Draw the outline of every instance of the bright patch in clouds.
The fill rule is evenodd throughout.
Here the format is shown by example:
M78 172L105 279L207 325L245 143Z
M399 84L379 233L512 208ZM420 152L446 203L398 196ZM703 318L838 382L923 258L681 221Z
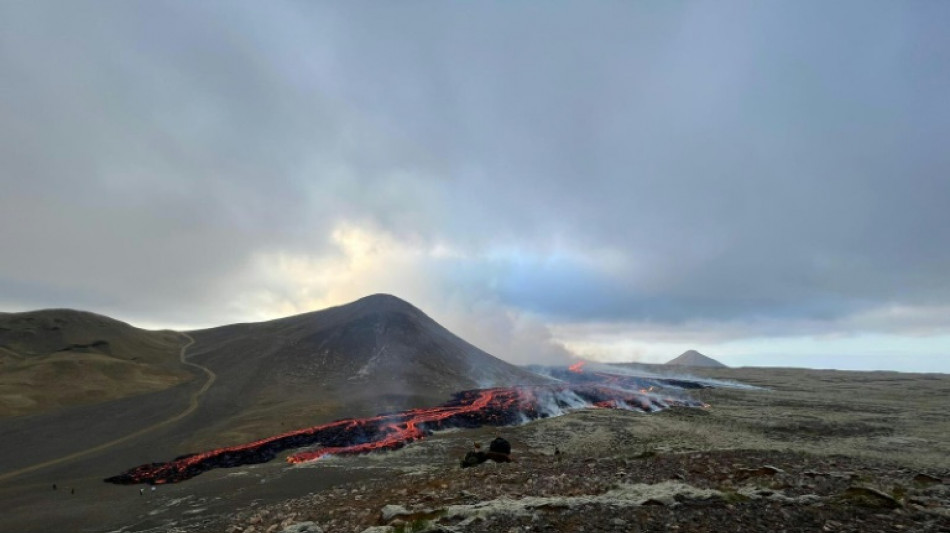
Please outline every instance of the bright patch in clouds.
M347 223L340 223L330 234L331 249L319 254L293 253L282 251L260 253L253 261L253 268L259 280L258 286L267 287L263 292L251 293L250 298L259 300L261 304L258 308L259 316L272 318L311 311L350 302L368 294L384 292L422 296L426 288L413 273L418 268L443 255L442 249L429 249L398 241L391 235L381 231L374 231ZM236 302L234 306L247 307L248 303Z
M489 352L516 363L541 362L560 363L569 359L566 351L551 339L548 328L531 314L502 304L490 289L494 277L489 271L504 261L497 251L485 251L483 259L444 244L430 244L420 239L402 240L385 231L347 222L338 224L330 233L331 251L316 255L275 252L262 254L256 257L247 279L257 279L252 285L267 289L239 294L230 304L234 310L242 309L256 320L266 320L344 304L373 293L388 293L396 295L415 305L464 339ZM458 262L477 263L485 265L484 276L465 284L457 283Z

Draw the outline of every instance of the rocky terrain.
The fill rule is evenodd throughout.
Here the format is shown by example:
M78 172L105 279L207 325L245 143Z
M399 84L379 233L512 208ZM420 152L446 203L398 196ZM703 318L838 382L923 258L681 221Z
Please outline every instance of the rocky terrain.
M950 464L947 460L950 376L751 369L727 372L760 385L770 380L772 389L710 389L700 392L709 409L677 408L650 414L611 410L588 410L512 428L451 431L394 452L325 460L284 469L317 479L334 477L344 481L278 501L256 500L237 512L206 513L167 521L150 531L257 533L295 532L518 531L714 532L950 531ZM489 442L497 433L512 441L514 462L460 469L458 462L474 441ZM173 514L169 505L195 510L213 508L214 498L184 497L182 492L166 495L159 514ZM247 472L265 485L279 482L263 467ZM344 472L359 479L345 481Z
M950 485L943 482L950 471L919 472L894 465L870 463L842 457L817 458L802 454L735 450L719 452L656 455L651 453L621 457L561 457L527 454L514 464L486 463L479 468L462 471L450 468L403 476L387 484L365 482L356 483L274 505L250 510L235 515L224 530L233 533L292 531L552 531L561 532L772 531L950 531Z

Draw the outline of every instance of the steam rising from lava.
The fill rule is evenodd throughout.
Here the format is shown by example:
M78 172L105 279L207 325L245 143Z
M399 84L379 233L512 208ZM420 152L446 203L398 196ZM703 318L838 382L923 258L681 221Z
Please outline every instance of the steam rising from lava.
M579 365L568 370L550 370L552 376L563 381L559 385L482 389L459 392L450 402L436 407L415 409L365 418L352 418L290 432L248 443L179 457L169 462L144 464L104 481L121 484L149 483L159 484L183 481L210 469L268 462L285 450L319 446L314 449L291 454L286 461L293 463L315 460L328 455L348 455L400 448L411 442L422 439L435 431L452 428L472 428L482 426L507 426L547 417L556 416L581 408L612 408L652 412L674 405L696 407L704 407L702 403L678 394L677 390L687 388L702 388L689 382L673 380L646 380L637 377L585 372Z

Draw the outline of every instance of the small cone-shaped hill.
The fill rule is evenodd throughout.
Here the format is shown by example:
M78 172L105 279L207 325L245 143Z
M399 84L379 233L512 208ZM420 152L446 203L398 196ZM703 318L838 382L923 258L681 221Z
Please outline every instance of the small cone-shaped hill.
M669 365L703 367L716 368L726 368L727 366L714 359L713 359L702 354L695 350L689 350L665 364Z

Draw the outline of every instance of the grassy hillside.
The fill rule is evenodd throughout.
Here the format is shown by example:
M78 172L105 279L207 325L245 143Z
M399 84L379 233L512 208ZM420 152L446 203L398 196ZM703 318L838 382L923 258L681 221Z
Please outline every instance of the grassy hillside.
M37 414L61 408L95 403L164 389L191 379L192 375L179 364L179 350L186 340L178 333L167 331L146 331L104 316L73 310L43 310L30 312L0 314L0 417Z

